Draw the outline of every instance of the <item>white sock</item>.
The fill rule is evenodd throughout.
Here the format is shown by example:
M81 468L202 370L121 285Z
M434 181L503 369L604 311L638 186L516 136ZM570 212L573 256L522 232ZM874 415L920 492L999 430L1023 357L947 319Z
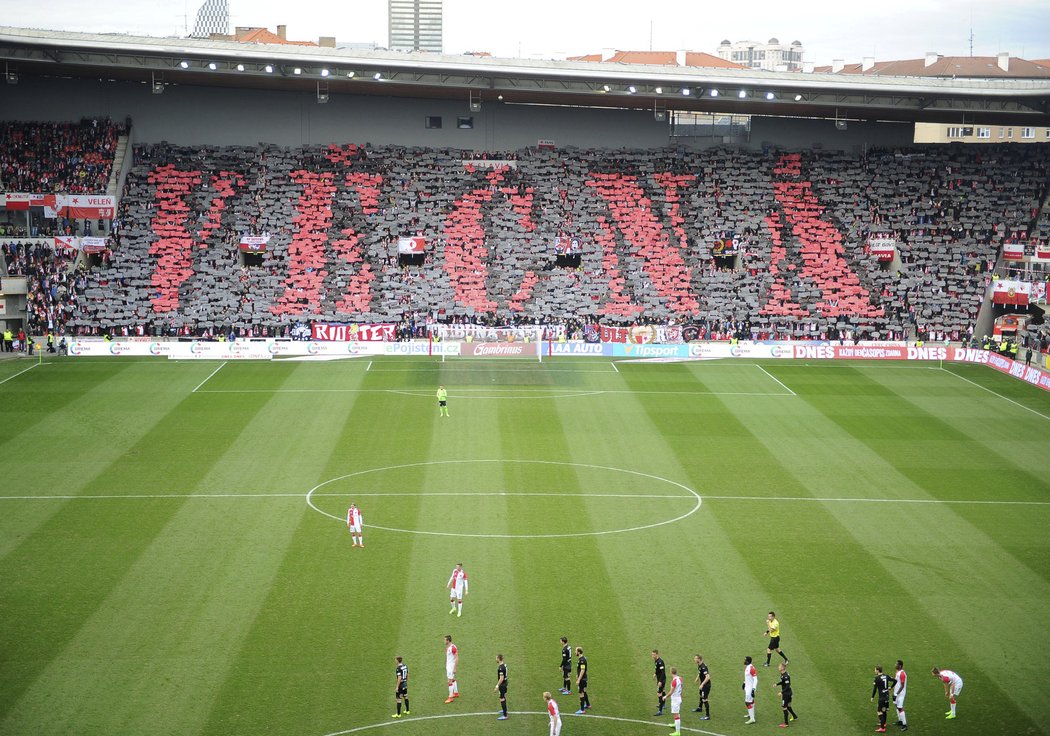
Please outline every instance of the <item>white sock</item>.
M458 604L458 612L461 613L463 604L461 600Z
M449 686L449 696L451 697L454 693L454 686L455 685L451 684Z
M453 681L453 692L458 695L458 681Z
M951 714L954 715L956 714L956 703L952 701L951 706Z
M681 726L680 717L676 715L674 719L674 724L675 732L680 734L681 730Z
M900 723L906 725L907 723L905 712L904 710L900 710L899 712L898 710L899 719Z

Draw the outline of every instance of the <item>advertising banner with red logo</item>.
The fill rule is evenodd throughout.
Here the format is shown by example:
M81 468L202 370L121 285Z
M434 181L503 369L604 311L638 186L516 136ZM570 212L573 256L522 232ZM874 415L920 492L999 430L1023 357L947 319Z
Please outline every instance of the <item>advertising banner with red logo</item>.
M80 239L82 250L87 253L98 253L107 250L108 246L108 240L104 237L84 237Z
M57 200L57 210L59 214L74 219L103 219L110 220L114 218L115 212L115 197L103 195L58 195Z
M513 342L481 343L463 342L459 344L461 356L482 357L537 357L538 343Z
M867 244L868 252L876 256L878 260L883 262L892 261L894 257L897 243L896 238L873 236L868 239Z
M337 341L341 342L352 341L393 341L396 337L394 324L353 324L314 322L311 326L311 339L318 341Z
M426 239L423 237L416 236L412 237L400 237L398 240L398 254L417 254L421 255L425 253Z
M1004 260L1021 260L1024 256L1024 245L1021 243L1003 243L1003 256Z
M992 291L992 300L995 304L1019 306L1028 306L1031 293L1031 284L1016 280L999 279L993 282Z
M261 253L267 251L267 245L271 236L267 234L262 235L245 235L240 238L239 247L240 250L247 253Z
M56 196L52 194L18 193L4 193L3 198L4 206L9 210L27 210L31 207L54 207L56 202Z

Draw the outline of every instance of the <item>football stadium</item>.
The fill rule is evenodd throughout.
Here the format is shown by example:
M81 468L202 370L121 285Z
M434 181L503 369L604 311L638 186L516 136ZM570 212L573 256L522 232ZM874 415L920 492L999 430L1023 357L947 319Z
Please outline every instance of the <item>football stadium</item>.
M1050 701L1041 690L1050 644L1040 622L1050 597L1050 321L1050 64L1003 55L947 65L943 57L882 64L756 67L735 54L625 52L547 61L427 50L343 46L331 40L289 44L285 27L171 37L41 30L1 26L0 200L0 448L6 465L0 507L0 735L577 735L801 733L1050 734ZM920 125L947 126L950 143L917 142ZM206 0L200 25L228 4Z

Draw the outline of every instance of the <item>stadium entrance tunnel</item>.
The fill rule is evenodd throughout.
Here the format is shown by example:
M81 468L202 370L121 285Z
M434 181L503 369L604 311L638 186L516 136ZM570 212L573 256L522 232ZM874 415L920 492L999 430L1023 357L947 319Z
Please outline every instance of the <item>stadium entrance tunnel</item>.
M699 493L682 483L641 471L592 464L538 460L475 459L430 461L360 470L324 481L307 492L306 503L320 514L345 524L347 508L352 501L362 510L366 529L397 533L480 538L553 538L607 535L641 531L679 522L698 511L703 501Z

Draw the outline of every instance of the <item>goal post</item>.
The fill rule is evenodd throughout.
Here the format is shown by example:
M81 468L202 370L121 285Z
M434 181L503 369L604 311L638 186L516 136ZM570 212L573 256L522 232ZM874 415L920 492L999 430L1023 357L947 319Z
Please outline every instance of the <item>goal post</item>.
M472 324L435 324L430 326L429 337L430 341L458 342L460 357L536 359L539 363L543 361L545 353L549 355L550 351L547 329L542 325L492 327ZM449 351L441 350L442 362Z

